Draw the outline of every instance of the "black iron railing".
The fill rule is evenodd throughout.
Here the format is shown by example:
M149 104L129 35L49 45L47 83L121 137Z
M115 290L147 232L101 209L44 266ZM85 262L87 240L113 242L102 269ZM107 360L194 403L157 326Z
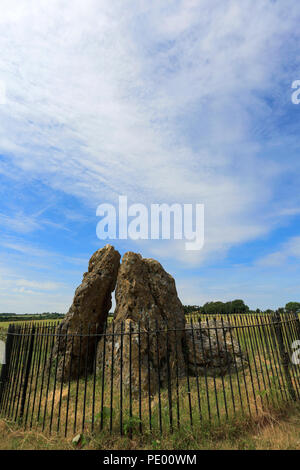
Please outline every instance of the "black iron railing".
M69 331L60 323L10 325L6 333L6 364L2 366L0 377L0 416L19 422L27 429L38 428L46 432L62 432L66 434L88 430L131 435L135 432L171 432L176 428L214 425L238 417L242 419L262 415L269 410L282 407L300 398L300 365L291 362L294 342L300 338L300 323L297 314L275 314L221 315L216 317L201 315L188 316L185 329L161 322L144 323L127 321L118 323L109 320L100 334L98 325L82 325L78 331Z

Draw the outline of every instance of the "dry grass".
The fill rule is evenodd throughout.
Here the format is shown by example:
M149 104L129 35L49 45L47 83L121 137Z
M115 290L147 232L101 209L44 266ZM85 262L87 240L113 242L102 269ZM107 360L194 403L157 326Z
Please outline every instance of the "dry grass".
M217 427L219 423L228 425L227 421L231 423L238 420L238 424L247 422L250 408L252 417L258 416L262 420L267 416L277 414L281 408L286 406L284 397L280 396L280 385L277 381L275 373L270 371L271 384L266 383L266 390L263 385L261 375L259 384L256 376L251 377L249 367L243 372L222 378L199 377L199 389L195 377L189 377L189 392L186 378L179 380L178 391L181 427L185 429L185 435L189 434L190 421L189 396L191 400L194 429L202 427L204 434L207 425ZM53 433L59 428L63 433L67 420L69 433L73 432L73 425L76 415L76 433L81 431L84 418L85 433L91 433L93 415L95 422L95 427L99 427L102 395L102 389L101 370L97 375L94 388L94 376L89 374L86 385L83 377L79 382L73 381L69 385L55 382L55 374L46 372L43 382L41 371L34 370L33 381L29 380L25 410L25 422L28 428L32 425L36 431L41 430L45 416L45 430L48 431L51 423ZM123 399L122 414L123 426L137 428L139 424L139 401L137 396L133 395L132 410L132 419L129 414L129 395L127 387L123 387ZM103 410L103 430L107 437L109 433L111 402L111 370L108 366L105 371ZM112 428L116 434L120 428L120 386L114 373ZM161 412L163 429L170 430L168 389L164 388L161 391ZM158 394L151 398L152 428L155 432L155 437L159 436L159 409ZM144 430L149 427L149 398L147 393L141 396L141 411L142 425ZM172 389L171 409L173 413L173 422L176 428L177 398L177 390L174 382ZM10 401L15 405L6 416L13 416L17 406L15 398ZM234 410L233 396L236 410ZM8 395L12 394L11 388ZM240 400L243 404L242 411Z
M27 430L0 419L0 432L3 437L0 443L0 449L72 449L72 437L82 429L83 413L85 418L84 448L89 449L252 449L281 449L290 448L299 449L300 429L300 407L286 402L284 395L286 387L280 373L276 357L272 359L272 354L265 361L262 353L266 345L263 341L251 357L251 370L248 366L244 371L223 378L199 377L199 387L195 377L190 377L188 386L186 379L180 380L178 390L181 421L181 428L170 434L168 389L161 390L161 401L163 428L163 437L159 432L159 409L158 396L151 397L152 433L147 433L149 413L147 394L141 399L143 436L138 434L139 422L130 421L128 390L124 388L123 393L122 419L125 432L129 425L134 427L133 438L119 436L120 420L120 391L118 382L114 380L113 398L112 435L109 431L111 402L110 404L111 377L110 368L105 369L103 413L103 431L99 432L102 389L101 370L97 375L94 389L93 375L89 376L86 385L84 379L66 384L56 383L54 373L47 374L43 383L40 371L33 373L33 382L29 381L25 411L28 415ZM174 384L172 394L173 421L176 428L177 392ZM63 433L68 412L68 438L57 436L55 432L59 425ZM133 418L138 419L139 413L137 397L133 397ZM95 399L95 428L97 432L92 433L93 400ZM193 427L190 426L189 396L191 398L193 417ZM41 433L43 417L45 415L45 432ZM52 424L53 436L49 436L49 420ZM76 415L77 426L73 436L73 423ZM244 338L243 331L242 348L250 338ZM261 373L260 369L260 359L264 360ZM48 378L50 390L46 393ZM35 390L39 391L35 401ZM38 404L42 412L38 415ZM33 430L29 429L32 420ZM252 419L248 416L250 408ZM41 402L37 403L41 394Z
M142 435L135 435L132 439L115 435L111 436L103 433L85 434L83 448L91 450L136 449L182 449L210 449L214 450L221 449L283 449L300 449L300 410L299 405L293 405L286 409L285 412L262 415L255 420L242 423L230 422L212 430L197 430L183 429L168 436L159 437L148 434ZM71 436L66 439L56 435L51 436L35 431L24 431L15 424L10 423L4 420L0 420L0 431L1 435L0 450L42 449L46 450L63 449L74 449Z
M300 450L300 414L299 409L296 413L292 413L287 417L281 421L277 421L266 427L261 429L253 438L255 443L255 449L268 449L281 450L279 449Z

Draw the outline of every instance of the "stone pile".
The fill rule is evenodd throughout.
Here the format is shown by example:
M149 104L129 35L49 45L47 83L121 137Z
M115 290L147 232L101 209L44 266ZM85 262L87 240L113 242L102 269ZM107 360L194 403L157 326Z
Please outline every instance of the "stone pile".
M248 364L245 356L241 349L239 344L235 338L232 326L227 321L213 320L209 320L194 324L192 329L190 324L186 324L186 330L187 360L189 373L192 375L223 376L228 373L230 374L239 371Z

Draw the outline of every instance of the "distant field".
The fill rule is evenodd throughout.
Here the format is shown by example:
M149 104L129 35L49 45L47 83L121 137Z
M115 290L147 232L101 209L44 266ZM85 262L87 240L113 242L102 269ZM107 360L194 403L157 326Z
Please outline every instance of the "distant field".
M14 325L23 324L28 324L32 322L33 322L36 324L52 324L56 322L60 322L62 320L58 319L48 319L36 320L30 319L32 320L25 320L27 321L21 320L12 320L8 321L0 322L0 329L7 329L10 324L16 324Z

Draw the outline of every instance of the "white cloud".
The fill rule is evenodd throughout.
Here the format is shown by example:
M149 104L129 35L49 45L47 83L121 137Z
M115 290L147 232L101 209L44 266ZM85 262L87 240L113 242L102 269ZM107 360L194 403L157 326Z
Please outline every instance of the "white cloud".
M67 305L71 303L72 296L71 289L66 285L56 282L44 281L29 279L10 277L12 274L5 273L5 277L0 277L0 296L1 312L8 311L19 313L34 313L40 311L45 311L45 309L49 311L49 307L52 306L53 311L60 311L65 312L67 308Z
M17 241L4 241L0 242L0 246L4 247L15 252L17 252L27 256L41 259L52 259L59 260L64 263L68 263L81 266L87 265L88 259L88 255L85 257L75 257L64 255L60 253L48 250L42 249L31 244L16 240Z
M131 2L125 7L123 2L103 2L74 0L71 8L66 1L58 0L50 2L32 0L23 5L16 0L2 4L1 19L2 30L0 67L7 86L7 105L0 110L0 151L9 153L15 168L27 177L40 177L52 187L79 196L95 206L104 200L114 200L120 192L135 201L147 202L166 201L206 203L207 248L209 252L223 253L232 245L254 238L270 229L274 223L264 217L272 192L273 168L259 169L257 155L259 144L252 131L254 121L268 116L268 108L258 94L269 88L276 74L281 73L281 56L277 53L290 29L296 25L295 5L289 10L287 4L256 1L217 1L161 3Z
M19 287L28 288L28 287L43 291L54 290L59 288L60 284L53 282L44 282L34 281L23 279L19 279L14 282L15 285Z
M279 224L284 216L298 214L296 197L290 193L280 200L281 211L275 211L273 201L277 189L276 180L283 170L296 172L291 162L274 160L262 154L262 144L272 136L271 152L279 144L273 136L274 122L286 104L286 88L297 77L291 76L297 68L297 48L299 41L299 6L290 0L275 2L264 0L188 0L172 2L74 0L71 4L65 0L8 0L1 0L0 78L6 85L6 104L0 107L0 174L13 178L19 191L18 182L39 180L52 188L78 197L94 209L100 202L116 202L119 194L127 194L129 202L155 203L160 202L205 203L205 247L202 252L189 254L184 250L184 243L145 243L146 251L160 258L195 265L225 257L232 246L260 237ZM86 265L88 256L67 257L19 240L1 239L2 246L23 258L23 264L43 263L55 272L54 263L65 263L81 266ZM24 235L55 222L44 217L44 212L32 214L24 210L10 215L1 212L0 225ZM293 247L287 247L264 262L279 264L292 255ZM55 226L68 231L68 221L85 221L84 216L65 209L65 223ZM270 95L278 109L263 98ZM47 297L51 306L55 304L55 298ZM24 279L36 279L24 273ZM33 291L32 286L18 286ZM292 65L286 69L287 57ZM62 302L63 295L56 300Z
M71 306L72 298L72 294L59 291L59 290L55 293L38 292L28 289L20 289L19 292L16 288L4 293L1 289L0 292L1 311L6 312L22 314L27 313L40 313L45 311L66 313L70 304Z
M28 233L40 229L40 225L35 218L29 217L21 213L11 216L6 215L0 213L0 226L10 229L14 232L23 233Z
M282 243L279 250L257 260L256 264L260 266L269 266L267 267L275 266L279 266L284 264L290 260L299 259L300 257L300 236L295 236L286 241L287 242Z
M176 284L179 296L181 300L184 304L197 305L202 305L206 302L211 301L228 301L236 299L243 299L248 306L252 309L260 308L264 310L269 308L274 309L285 306L286 302L299 300L299 270L297 266L282 265L279 269L274 269L273 265L261 265L244 266L240 265L233 269L231 267L207 268L202 274L178 276Z
M89 255L76 257L64 255L54 251L44 249L18 239L12 240L7 239L0 242L1 253L0 262L0 311L9 311L19 313L32 313L44 311L55 311L66 312L71 304L75 289L81 283L83 271L87 269Z
M300 208L298 207L292 207L290 208L282 209L279 213L280 216L292 216L299 215L300 213Z

